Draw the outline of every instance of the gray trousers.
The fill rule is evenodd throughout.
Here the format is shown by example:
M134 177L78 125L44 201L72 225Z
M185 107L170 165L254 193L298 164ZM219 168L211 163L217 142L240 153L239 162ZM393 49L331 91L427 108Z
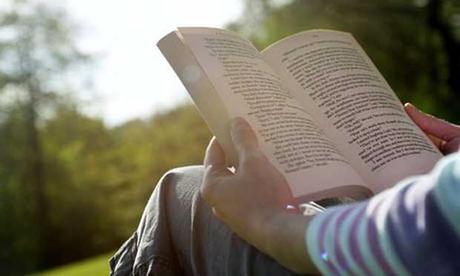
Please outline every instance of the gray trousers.
M157 275L161 276L184 275L197 275L201 276L214 275L296 275L234 234L227 226L213 215L210 209L200 196L199 189L202 182L203 166L194 166L175 169L164 175L157 185L144 211L137 231L127 240L110 260L111 275Z

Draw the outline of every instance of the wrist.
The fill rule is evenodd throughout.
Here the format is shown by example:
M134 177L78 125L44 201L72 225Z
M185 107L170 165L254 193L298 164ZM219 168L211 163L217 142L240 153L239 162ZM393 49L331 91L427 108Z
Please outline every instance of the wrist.
M265 252L284 266L298 273L302 273L315 271L307 251L305 239L305 235L309 222L315 215L306 216L299 214L294 214L286 211L277 213L267 219L264 224L264 230L263 234L264 244L264 252Z
M274 255L278 250L279 245L282 234L287 226L288 228L290 223L289 218L293 215L284 210L272 214L266 217L261 226L263 228L260 233L262 233L263 240L266 251L270 255Z
M285 210L279 209L264 209L252 214L247 218L248 232L252 235L248 236L249 242L262 251L269 254L270 246L272 242L272 238L276 235L276 228L279 228L280 223L285 220L284 217L287 213Z

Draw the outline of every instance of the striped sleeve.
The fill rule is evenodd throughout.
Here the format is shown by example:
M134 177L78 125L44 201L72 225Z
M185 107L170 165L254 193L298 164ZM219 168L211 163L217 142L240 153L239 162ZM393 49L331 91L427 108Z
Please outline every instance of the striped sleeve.
M306 233L307 248L313 261L321 272L326 275L454 275L460 271L460 153L456 153L441 160L430 174L406 179L395 186L375 196L368 201L331 208L317 216L311 221Z

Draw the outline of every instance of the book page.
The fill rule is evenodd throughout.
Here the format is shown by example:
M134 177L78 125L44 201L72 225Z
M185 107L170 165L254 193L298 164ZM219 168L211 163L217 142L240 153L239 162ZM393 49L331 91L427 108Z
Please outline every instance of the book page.
M236 160L236 154L231 146L231 139L229 134L228 127L225 123L231 118L224 103L217 93L214 92L214 87L204 71L197 62L195 57L187 45L185 45L177 31L173 31L161 39L157 44L162 53L175 71L189 93L202 117L214 135L219 138L220 143L226 153L227 163L232 163L232 160Z
M353 170L338 148L327 137L314 121L310 113L299 105L295 99L281 82L279 77L271 67L265 62L259 52L247 41L230 32L216 29L200 28L180 28L179 31L185 44L190 48L200 66L224 103L230 118L240 116L246 118L253 127L258 137L261 148L275 167L283 173L287 180L294 196L300 198L306 195L309 200L318 199L327 196L347 195L358 198L369 195L370 191L366 189L361 177Z
M353 37L347 33L323 30L325 31L307 31L287 38L263 51L266 61L276 68L284 82L289 84L294 96L312 113L326 133L331 138L359 172L374 192L379 192L405 177L428 172L442 155L431 142L406 114L400 101L374 65Z

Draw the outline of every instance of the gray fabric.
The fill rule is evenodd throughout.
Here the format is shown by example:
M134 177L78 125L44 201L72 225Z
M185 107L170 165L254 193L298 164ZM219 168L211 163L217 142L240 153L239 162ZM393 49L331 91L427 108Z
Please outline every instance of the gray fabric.
M296 275L250 245L231 232L228 227L214 216L209 208L199 195L199 188L202 182L203 168L198 166L175 169L164 175L157 185L145 209L138 229L121 247L115 255L110 259L111 275L159 275L163 276L182 275L197 275L201 276L214 275Z

